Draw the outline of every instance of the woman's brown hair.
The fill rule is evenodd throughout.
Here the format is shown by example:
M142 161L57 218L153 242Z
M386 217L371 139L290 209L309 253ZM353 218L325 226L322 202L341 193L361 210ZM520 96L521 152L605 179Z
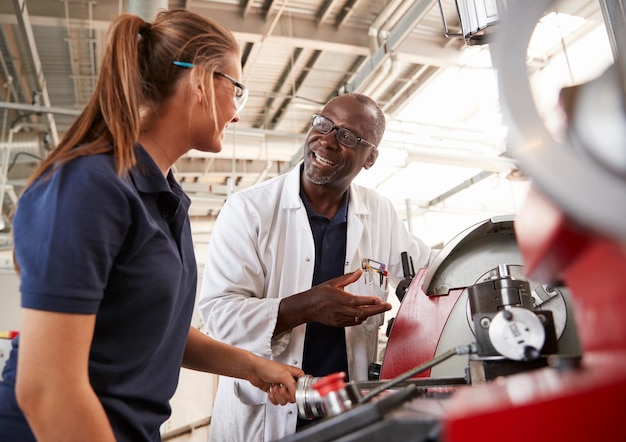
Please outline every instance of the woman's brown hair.
M133 144L138 138L143 124L150 119L153 110L171 94L176 83L186 70L172 64L173 61L184 61L198 67L200 81L212 91L214 74L228 56L239 53L239 46L231 32L219 23L184 9L160 11L152 23L148 23L138 16L122 13L112 21L108 34L108 41L95 91L85 108L66 132L58 144L45 159L29 180L30 184L49 170L53 171L61 165L78 157L108 152L114 156L118 174L123 176L135 163ZM209 105L215 116L215 102L212 93L205 91Z

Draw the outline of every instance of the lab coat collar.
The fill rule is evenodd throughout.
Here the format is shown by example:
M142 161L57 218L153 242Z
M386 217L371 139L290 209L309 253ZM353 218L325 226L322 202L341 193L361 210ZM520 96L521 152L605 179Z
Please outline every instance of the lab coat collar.
M282 204L284 209L297 209L304 206L300 197L301 175L303 162L302 161L291 170L286 178L286 190ZM368 216L370 212L363 200L356 186L353 182L350 186L348 210L348 214L353 213L359 216Z

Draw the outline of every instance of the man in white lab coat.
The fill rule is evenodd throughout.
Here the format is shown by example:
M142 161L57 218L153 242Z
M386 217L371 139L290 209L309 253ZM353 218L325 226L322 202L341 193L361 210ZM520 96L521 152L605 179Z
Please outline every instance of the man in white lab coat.
M351 184L362 168L369 169L375 163L385 127L385 116L373 99L359 94L346 94L333 98L312 121L312 126L304 145L304 161L290 172L233 194L222 208L212 233L198 307L207 332L217 339L278 361L303 368L306 373L318 377L342 371L348 374L347 380L367 380L369 364L377 360L378 330L391 306L387 301L389 281L394 286L403 276L401 253L407 251L417 270L428 265L431 249L409 233L390 202L375 191ZM296 404L275 406L268 402L266 393L236 379L220 377L210 430L212 442L272 441L293 433L307 423L298 418Z

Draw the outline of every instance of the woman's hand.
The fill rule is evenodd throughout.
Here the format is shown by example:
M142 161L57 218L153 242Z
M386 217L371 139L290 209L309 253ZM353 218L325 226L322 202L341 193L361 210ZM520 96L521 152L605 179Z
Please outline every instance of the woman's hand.
M254 359L248 379L253 385L268 393L268 398L274 405L284 405L289 402L295 402L295 394L297 386L297 378L304 375L304 372L299 368L263 358L254 355Z

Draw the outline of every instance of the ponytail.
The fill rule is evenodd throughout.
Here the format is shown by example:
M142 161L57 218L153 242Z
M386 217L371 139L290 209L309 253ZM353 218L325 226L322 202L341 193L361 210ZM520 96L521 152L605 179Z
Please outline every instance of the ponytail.
M46 173L53 173L60 166L78 157L109 152L115 159L118 176L124 176L136 162L133 146L139 137L144 114L157 107L170 96L178 79L182 76L184 71L171 64L175 60L189 61L202 69L202 76L215 71L227 56L239 53L239 46L231 32L217 22L183 9L160 11L152 24L135 15L122 14L113 19L109 30L107 45L101 65L101 69L94 93L84 109L29 180L27 186Z

